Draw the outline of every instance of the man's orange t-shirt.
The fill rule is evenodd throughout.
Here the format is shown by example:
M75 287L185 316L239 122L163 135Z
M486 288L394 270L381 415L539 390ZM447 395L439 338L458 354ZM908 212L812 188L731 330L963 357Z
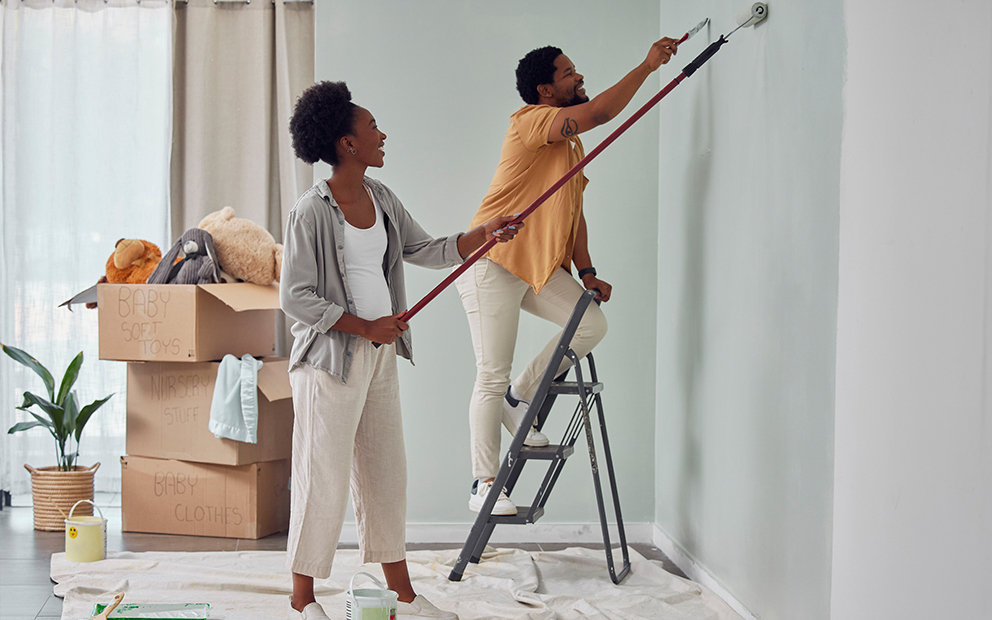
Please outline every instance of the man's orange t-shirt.
M549 143L547 138L551 124L561 108L547 105L527 105L512 115L502 148L500 161L489 189L471 224L473 228L495 217L512 215L525 209L585 156L579 136ZM572 254L582 211L583 192L588 181L581 171L553 194L526 219L524 227L512 243L498 244L486 256L526 282L538 293L559 266L570 272Z

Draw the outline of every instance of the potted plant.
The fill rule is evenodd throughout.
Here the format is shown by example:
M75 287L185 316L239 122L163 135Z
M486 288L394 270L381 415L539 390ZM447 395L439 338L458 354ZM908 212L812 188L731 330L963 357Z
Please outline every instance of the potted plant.
M93 500L93 478L99 463L87 468L77 465L80 436L86 424L95 412L111 398L113 394L81 407L76 395L72 390L83 362L83 352L79 353L68 366L56 391L56 383L50 372L33 357L20 349L0 344L0 348L11 358L35 372L44 382L47 392L47 398L25 391L22 404L17 409L30 413L34 419L16 424L7 431L11 434L38 427L45 427L54 438L58 466L35 468L25 464L32 477L32 498L35 529L57 531L64 530L64 519L72 505L81 499ZM87 503L80 506L92 509Z

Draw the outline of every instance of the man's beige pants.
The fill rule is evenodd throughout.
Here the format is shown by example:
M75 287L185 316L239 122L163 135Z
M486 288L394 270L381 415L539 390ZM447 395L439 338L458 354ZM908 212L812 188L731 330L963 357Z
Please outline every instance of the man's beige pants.
M501 425L504 398L510 379L511 366L517 337L520 309L564 327L584 290L583 286L562 268L558 269L538 294L525 282L488 258L482 258L467 270L455 281L468 318L476 358L477 376L470 404L470 421L473 475L479 479L496 477L500 462ZM571 347L580 359L589 353L605 336L607 329L606 317L597 304L590 304L571 342ZM551 358L560 335L559 331L513 382L514 390L526 401L532 398ZM570 367L572 362L565 357L556 375Z

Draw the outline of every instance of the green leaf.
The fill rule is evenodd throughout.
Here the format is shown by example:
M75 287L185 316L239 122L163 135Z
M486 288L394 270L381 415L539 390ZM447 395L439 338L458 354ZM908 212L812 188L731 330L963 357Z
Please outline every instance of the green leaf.
M18 432L41 426L46 426L42 422L36 421L27 421L25 422L20 422L16 424L8 430L8 434L12 434Z
M69 394L78 377L79 371L83 361L83 352L80 352L72 361L69 365L64 375L59 391L57 400L55 402L60 405L64 404L65 399Z
M55 429L50 420L47 420L33 411L28 411L37 422L19 422L12 427L7 433L14 433L38 426L42 426L45 427L58 444L58 438L55 434ZM25 424L30 424L30 426L21 426Z
M50 418L55 431L54 433L57 439L65 436L63 421L64 411L61 407L52 403L29 392L24 392L24 399L25 404L17 409L28 411L27 407L36 405L42 409Z
M35 401L31 399L33 398L43 400L44 399L33 394L29 392L25 392L23 401L21 405L16 409L26 410L33 405Z
M44 418L32 411L28 411L40 424L44 426L54 435L54 426L50 420Z
M23 392L23 404L16 409L27 411L30 406L38 406L48 414L51 416L53 411L57 412L60 419L61 417L62 408L46 399L29 392Z
M76 399L75 394L70 392L65 398L63 408L64 412L63 417L63 423L66 437L75 435L76 423L76 419L79 413L79 410L76 404Z
M0 344L0 348L10 357L19 363L29 368L41 377L45 384L49 395L49 399L55 400L54 385L54 380L48 370L33 357L22 350L12 347L6 345Z
M104 398L95 401L83 407L78 414L76 418L76 423L75 438L78 444L83 429L91 416L111 398L115 394L111 394Z

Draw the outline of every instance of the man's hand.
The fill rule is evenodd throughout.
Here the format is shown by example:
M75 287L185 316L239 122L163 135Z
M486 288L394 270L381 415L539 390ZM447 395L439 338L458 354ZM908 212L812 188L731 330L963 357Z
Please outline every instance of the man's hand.
M677 55L678 40L667 37L664 37L652 45L644 62L652 72L658 69L660 66L668 63L672 56Z
M582 282L586 289L589 290L594 289L599 291L601 293L594 298L598 301L606 302L610 299L612 288L612 286L608 283L599 279L591 273L586 275L582 278Z
M399 318L406 312L402 312L395 315L382 317L371 321L366 321L364 331L361 335L371 341L376 343L385 344L391 344L403 334L401 333L409 328L408 324Z

